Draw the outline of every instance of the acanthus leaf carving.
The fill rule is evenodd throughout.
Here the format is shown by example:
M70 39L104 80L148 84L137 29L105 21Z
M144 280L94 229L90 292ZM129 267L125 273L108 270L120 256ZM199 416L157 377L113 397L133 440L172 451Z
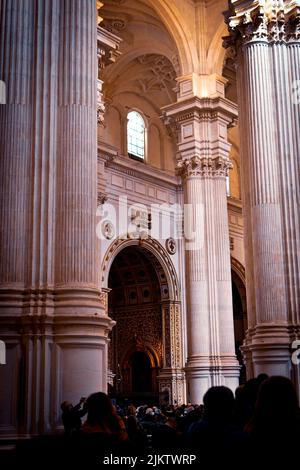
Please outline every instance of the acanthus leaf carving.
M288 42L300 41L300 5L298 5L290 10L287 14L286 33Z
M239 0L232 0L228 11L224 13L225 19L230 35L224 38L223 44L225 48L238 47L242 44L248 44L254 42L263 42L270 43L300 41L300 4L299 0L289 1L283 3L272 0L268 2L248 1L248 8L240 4Z
M229 158L219 157L202 157L196 154L194 156L179 159L177 163L177 170L179 174L184 177L196 176L207 177L223 177L225 178L228 174L228 172L233 166Z

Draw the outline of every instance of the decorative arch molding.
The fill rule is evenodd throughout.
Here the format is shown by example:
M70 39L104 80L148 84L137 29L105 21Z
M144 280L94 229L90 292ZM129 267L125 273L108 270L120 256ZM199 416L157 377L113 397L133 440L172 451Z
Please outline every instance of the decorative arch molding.
M243 265L235 258L232 255L231 257L231 266L232 270L236 273L245 286L246 284L245 269Z
M133 346L128 347L121 358L120 363L120 370L123 381L121 386L125 395L128 395L128 391L130 393L131 389L131 385L133 377L133 372L131 360L135 352L139 352L143 353L148 357L150 364L150 368L152 392L156 393L159 382L157 381L156 372L161 366L161 362L155 350L151 346L150 344L144 343L144 345L137 348Z
M164 25L174 42L174 45L178 52L179 60L180 75L185 75L191 73L198 68L198 55L196 46L193 42L189 40L189 29L186 24L182 15L174 3L174 0L148 0L147 2L157 15L163 25Z
M151 237L143 239L133 239L123 236L112 242L105 254L102 264L102 290L106 296L108 289L108 281L110 269L114 260L121 251L127 247L134 246L138 247L146 251L148 257L156 271L161 287L162 294L161 298L162 330L162 363L159 362L151 345L144 343L140 348L146 348L151 353L155 363L161 367L157 378L158 380L159 392L161 395L166 387L170 392L169 394L171 403L184 403L186 400L186 391L185 376L183 368L184 364L182 342L182 326L181 313L180 290L178 278L173 264L168 253L159 242ZM127 354L122 354L122 362Z
M104 256L101 269L102 275L102 288L108 288L108 280L110 268L114 260L120 251L129 246L138 246L147 251L151 259L159 262L154 264L160 280L162 272L165 274L168 287L168 295L164 300L176 302L180 301L180 291L178 277L174 266L169 255L160 242L150 237L143 239L136 239L126 238L124 236L116 239L108 248ZM158 268L160 264L161 270Z
M159 356L152 346L146 342L144 342L143 345L137 347L134 345L129 346L126 350L121 357L120 362L122 368L127 361L128 363L130 359L134 352L143 352L147 354L149 358L150 362L152 368L159 368L162 366L160 357Z
M159 48L154 45L156 44L150 45L148 43L144 45L140 43L138 47L132 49L118 59L118 60L113 67L108 67L104 72L105 82L112 82L116 76L121 75L129 64L133 61L139 57L150 54L163 56L167 58L173 66L176 73L176 67L173 62L174 56L168 48L162 45L161 44Z
M231 150L232 148L231 152L235 155L239 156L240 152L239 146L238 146L236 142L234 142L234 140L229 137L229 141L231 145Z
M233 162L234 161L238 169L240 169L240 165L239 160L235 157L237 156L233 155L235 156L231 155L230 158Z
M120 122L122 121L124 112L122 105L112 102L108 100L106 106L106 113L107 113L112 109L116 110L116 111L118 114Z
M141 100L141 96L133 87L129 88L129 86L126 90L126 88L119 90L114 94L113 98L117 97L118 95L127 94L136 96L137 98ZM155 113L159 115L160 111L160 108L150 99L146 96L143 96L142 99L144 101L152 108ZM125 114L126 116L126 111Z
M174 41L178 51L181 74L184 75L191 73L198 68L198 54L194 43L189 40L188 33L189 28L185 28L186 23L175 5L173 0L169 1L163 0L148 0L149 4L157 14L167 29Z
M207 56L207 64L211 64L211 68L210 73L217 73L220 75L222 75L224 65L225 57L227 53L225 49L224 49L222 45L223 41L223 37L227 35L228 33L226 26L224 21L222 21L217 29L215 34L210 44Z

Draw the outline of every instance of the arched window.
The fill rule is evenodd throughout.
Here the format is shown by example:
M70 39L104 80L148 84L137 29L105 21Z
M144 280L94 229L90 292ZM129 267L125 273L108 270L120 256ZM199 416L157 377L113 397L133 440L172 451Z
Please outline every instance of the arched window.
M139 113L135 111L130 111L127 116L128 121L127 122L127 150L130 157L141 159L143 160L145 157L145 123L143 117Z
M226 177L226 194L228 197L231 196L230 187L230 178L228 174Z

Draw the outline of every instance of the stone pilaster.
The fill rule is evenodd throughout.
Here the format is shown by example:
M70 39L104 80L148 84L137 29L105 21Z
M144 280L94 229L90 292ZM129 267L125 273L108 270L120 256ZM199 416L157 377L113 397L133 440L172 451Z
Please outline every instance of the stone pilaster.
M299 141L297 130L299 126L299 107L293 103L293 87L297 77L296 58L292 55L299 47L299 2L282 2L272 1L261 4L252 1L244 2L232 0L225 17L231 34L225 41L226 47L232 47L236 55L240 118L243 182L247 239L245 249L247 254L246 267L249 328L244 349L249 376L262 372L291 376L292 365L290 348L292 340L299 332L299 321L298 317L300 293L299 282L300 253L299 220L299 191L297 177L299 170Z
M201 402L203 395L210 386L224 384L233 389L238 385L239 368L235 355L231 284L229 233L227 215L226 176L231 166L229 155L230 146L227 141L227 127L233 123L237 114L235 106L223 97L224 82L221 77L207 77L198 84L206 96L193 96L193 82L195 77L180 78L178 102L163 109L168 121L173 121L179 130L178 159L178 168L182 176L184 185L186 266L188 355L186 369L188 399L194 402Z
M182 326L181 311L181 306L180 302L173 302L167 301L162 303L163 335L163 364L158 376L160 396L163 397L164 393L168 390L169 401L173 404L175 403L180 404L186 403L186 390L185 375L183 371L183 357L182 334L181 330Z

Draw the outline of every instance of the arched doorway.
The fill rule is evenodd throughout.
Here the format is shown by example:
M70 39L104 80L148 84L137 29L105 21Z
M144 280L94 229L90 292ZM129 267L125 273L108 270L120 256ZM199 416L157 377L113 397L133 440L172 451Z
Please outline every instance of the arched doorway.
M152 392L152 375L151 362L149 357L147 353L143 351L135 351L132 355L130 359L131 369L132 373L131 382L131 388L137 393L145 393Z
M246 291L244 281L244 269L242 265L235 260L234 260L232 264L232 288L233 310L234 325L235 345L235 350L237 358L241 367L240 374L240 383L244 383L246 380L246 370L241 349L246 336L247 324L246 297Z
M107 251L102 266L102 289L108 291L107 306L107 312L116 323L111 334L111 339L109 347L109 368L114 378L111 382L110 393L121 398L127 398L136 403L140 402L162 401L166 396L168 391L169 402L181 403L185 401L185 382L183 365L181 308L177 276L171 260L166 251L158 241L149 237L145 239L119 239L113 242ZM138 364L143 372L138 380Z
M116 394L123 397L134 398L138 401L145 399L157 401L158 397L158 386L157 377L162 364L162 318L160 285L156 271L150 258L145 252L138 247L130 246L125 248L117 255L112 264L109 275L108 286L110 290L108 300L108 312L112 319L117 322L112 334L110 353L110 359L112 370L118 371L120 377ZM153 351L152 355L156 357L156 361L151 360L149 350Z

